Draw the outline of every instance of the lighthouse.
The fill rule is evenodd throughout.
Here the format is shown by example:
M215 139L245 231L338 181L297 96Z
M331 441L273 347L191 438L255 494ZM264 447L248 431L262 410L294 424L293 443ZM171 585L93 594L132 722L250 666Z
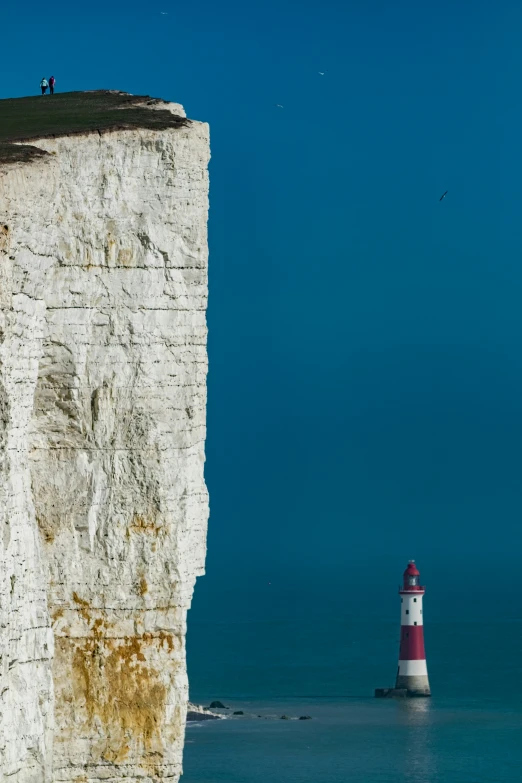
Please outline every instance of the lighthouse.
M399 591L401 599L401 629L399 661L396 683L396 689L406 689L408 694L412 696L431 696L426 662L423 627L423 597L426 589L420 584L420 574L413 559L408 564L403 576L403 583Z
M374 694L379 697L399 696L422 697L427 697L431 695L428 677L425 652L423 628L423 597L426 589L420 584L420 574L413 560L410 560L403 575L403 582L399 589L399 593L401 600L401 627L399 657L399 661L395 688L377 689Z

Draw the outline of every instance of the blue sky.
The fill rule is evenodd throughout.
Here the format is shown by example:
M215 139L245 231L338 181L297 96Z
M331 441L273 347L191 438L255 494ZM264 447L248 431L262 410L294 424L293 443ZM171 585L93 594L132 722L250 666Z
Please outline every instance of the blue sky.
M522 484L522 149L521 68L522 10L517 2L400 1L213 2L209 0L74 4L57 1L49 5L32 2L9 6L2 11L2 97L36 93L41 76L55 74L58 90L116 88L181 101L192 118L210 121L212 138L210 245L210 356L207 476L211 497L209 574L225 568L257 568L268 574L293 564L304 569L317 564L338 571L369 556L401 572L405 558L442 565L455 557L471 564L516 561L521 540Z

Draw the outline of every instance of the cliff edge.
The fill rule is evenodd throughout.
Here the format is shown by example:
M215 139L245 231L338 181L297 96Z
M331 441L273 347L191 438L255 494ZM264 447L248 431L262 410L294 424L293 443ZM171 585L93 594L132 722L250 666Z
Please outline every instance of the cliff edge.
M185 119L181 106L107 91L0 101L0 533L0 777L18 783L177 781L180 775L187 701L185 653L186 618L196 577L204 572L208 498L203 476L206 412L206 335L208 177L209 142L207 125Z

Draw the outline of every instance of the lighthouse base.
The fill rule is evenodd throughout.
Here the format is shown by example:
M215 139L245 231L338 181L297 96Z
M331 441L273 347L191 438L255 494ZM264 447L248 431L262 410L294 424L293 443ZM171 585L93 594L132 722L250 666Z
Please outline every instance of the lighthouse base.
M399 673L396 680L396 689L406 689L410 694L421 696L429 696L431 695L428 677L427 674L410 675L406 675ZM425 668L425 661L424 663L424 670Z
M374 694L376 698L414 698L431 697L430 689L421 691L415 690L411 690L407 688L376 688Z

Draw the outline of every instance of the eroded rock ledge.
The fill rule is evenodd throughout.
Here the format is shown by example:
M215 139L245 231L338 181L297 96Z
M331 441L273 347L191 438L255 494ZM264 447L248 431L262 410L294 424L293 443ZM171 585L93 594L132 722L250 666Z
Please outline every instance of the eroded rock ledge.
M208 503L203 474L205 437L208 165L208 127L202 123L176 121L170 126L132 127L43 138L33 134L31 145L43 153L22 163L14 156L0 164L0 529L2 533L0 580L1 663L0 770L13 783L177 781L180 774L187 700L185 653L186 619L196 576L203 573ZM182 118L179 105L160 105L159 112ZM139 109L156 115L158 103Z

